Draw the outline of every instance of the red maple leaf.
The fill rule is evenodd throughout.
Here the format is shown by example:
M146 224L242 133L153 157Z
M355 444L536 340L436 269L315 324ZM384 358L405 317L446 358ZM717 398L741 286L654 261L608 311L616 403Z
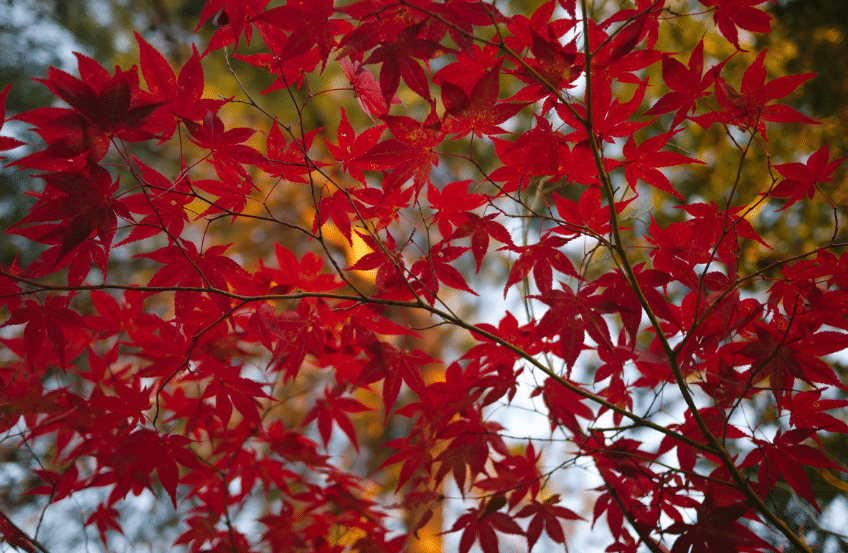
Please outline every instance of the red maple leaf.
M713 553L717 551L733 551L741 553L759 553L764 550L778 552L775 548L758 536L738 520L750 510L740 492L722 483L710 482L706 490L704 502L697 508L698 520L694 523L676 522L666 529L666 534L680 534L671 549L671 553Z
M533 396L541 394L549 412L549 417L552 429L558 426L562 425L576 435L582 435L583 431L580 426L577 417L589 420L593 420L595 416L591 408L583 403L583 398L571 390L567 388L552 378L547 378L544 384L533 392Z
M793 122L811 124L818 124L818 122L785 105L768 104L772 100L785 97L794 91L803 83L816 75L812 73L779 77L766 83L766 70L764 66L764 60L767 50L763 50L752 65L745 71L739 93L721 77L717 76L715 80L715 91L720 110L699 116L689 118L705 128L717 122L738 127L744 131L753 131L761 135L766 142L765 122L786 123Z
M119 511L113 507L101 503L98 506L85 521L85 526L95 525L97 529L104 547L107 546L107 539L106 535L108 530L113 530L123 535L124 533L121 525L119 521L120 517Z
M519 518L532 517L528 526L527 533L528 547L532 549L544 530L553 541L561 544L565 544L565 535L560 520L582 520L580 516L567 508L557 505L560 500L558 493L541 502L535 500L521 509L514 517Z
M497 66L490 71L483 74L469 91L449 81L443 81L442 86L442 100L445 107L446 114L450 116L444 124L442 129L445 134L455 134L457 139L470 133L480 136L506 133L498 125L506 121L520 111L526 104L522 103L498 102L498 94L500 89L499 82L499 67Z
M10 150L26 144L26 143L11 137L4 136L0 136L0 151ZM6 99L11 88L11 84L8 84L0 93L0 128L1 130L6 120L5 117L5 107ZM3 156L0 156L0 159L7 159Z
M349 397L343 397L337 392L331 392L325 386L323 399L316 400L315 405L304 417L302 424L307 424L316 418L318 429L325 446L329 443L332 432L333 420L347 436L353 444L357 452L359 452L359 446L354 425L350 419L348 413L358 413L373 410L357 400Z
M815 498L806 467L831 468L848 472L830 459L820 450L803 443L816 432L812 427L785 431L778 429L776 436L771 442L755 439L757 447L747 455L741 466L746 467L759 466L757 483L761 488L761 493L764 494L773 489L779 475L791 486L791 488L810 503L817 510L821 512Z
M708 90L713 83L715 75L719 73L724 64L720 64L704 74L703 38L690 54L688 65L684 66L681 62L669 56L664 57L662 61L662 69L663 81L671 91L657 100L645 115L658 115L676 110L671 126L672 129L678 126L688 115L696 110L698 100L710 94Z
M478 508L471 508L464 514L458 517L454 524L448 532L456 532L463 530L459 545L458 553L467 553L475 542L479 542L481 548L484 553L498 553L499 550L497 532L520 535L525 533L516 522L507 514L497 510L497 503L495 498L484 503Z
M203 118L202 125L191 121L185 121L186 126L192 134L191 141L200 147L213 152L218 157L228 160L255 165L260 165L264 163L266 158L255 149L242 143L254 134L256 130L243 127L234 128L227 130L218 115L208 110Z
M438 291L440 282L453 288L477 295L468 285L461 272L450 264L470 248L450 245L448 241L440 241L432 246L428 255L423 256L411 266L411 272L418 277L420 283L424 288L423 293L429 302L433 302Z
M270 0L209 0L204 5L194 32L198 31L206 21L212 20L217 29L210 39L207 47L201 57L212 51L234 43L237 51L241 36L244 36L249 46L251 41L253 28L252 21L255 17L262 13Z
M203 99L204 77L199 54L192 44L192 54L180 70L178 78L166 59L137 33L134 34L139 45L139 57L142 74L153 99L163 105L160 109L156 110L151 117L149 124L157 132L161 130L161 141L170 138L176 130L177 122L185 120L202 121L207 111L216 112L227 100L219 99Z
M160 435L157 431L144 428L132 433L123 438L116 444L113 452L106 458L116 478L116 482L109 499L109 505L122 498L141 481L146 480L155 468L158 478L176 509L177 503L176 489L180 479L177 463L196 470L203 470L195 455L186 446L192 441L185 437L177 434Z
M150 253L137 254L137 256L151 259L165 265L149 280L149 286L174 286L198 288L206 288L229 291L231 285L237 290L249 279L244 269L231 258L223 255L230 245L219 245L210 247L204 252L199 252L194 244L188 241L181 241L180 245L170 245ZM175 311L178 320L183 321L200 301L200 296L196 293L180 290L175 293ZM231 298L213 293L212 298L225 311L230 308Z
M332 274L324 273L324 262L322 258L313 252L306 253L299 261L293 253L279 244L274 244L279 270L265 268L265 274L276 283L275 289L283 293L287 293L292 290L299 290L313 292L324 292L340 288L345 284Z
M147 193L130 194L121 198L122 204L129 212L143 216L132 227L128 236L116 245L119 246L141 240L158 234L164 230L172 236L179 236L188 220L188 216L184 208L194 200L188 181L184 176L179 176L174 182L137 158L132 157L138 168L138 179L147 189Z
M341 32L349 30L351 26L348 22L330 17L335 13L333 0L293 0L282 6L270 9L253 18L254 24L264 23L290 32L281 49L275 49L274 54L279 59L295 58L315 49L321 61L325 64L331 50L335 45L335 36Z
M42 302L30 299L25 301L22 307L18 308L0 327L26 324L23 337L26 355L30 365L43 356L45 345L54 354L60 368L64 369L68 368L67 345L65 333L65 328L85 328L85 321L80 314L68 307L71 297L50 295Z
M676 152L659 152L676 132L668 132L648 139L636 147L633 137L629 137L623 149L623 153L625 160L625 174L627 182L634 192L638 179L684 200L682 195L673 188L668 178L658 168L693 163L703 164L704 162L693 159Z
M48 69L47 79L34 79L45 85L58 97L65 101L103 133L109 136L116 136L129 141L148 140L152 135L140 129L145 121L160 104L147 93L140 90L137 69L134 65L131 70L125 71L116 66L115 76L110 76L106 70L93 59L76 52L81 79L53 67Z
M770 194L776 197L788 197L787 203L780 209L785 209L802 199L806 195L812 200L819 183L830 182L834 178L833 174L846 158L840 158L830 161L829 147L825 145L810 156L805 163L790 163L774 165L774 168L785 178L772 189Z
M848 407L848 400L822 399L823 390L810 390L803 392L799 392L790 397L785 398L783 405L790 413L790 424L797 429L814 428L826 431L848 434L848 424L833 416L823 412Z
M736 48L740 49L737 27L756 33L769 33L771 16L753 6L761 4L769 0L699 0L702 5L709 7L715 7L713 17L720 33L732 43Z
M365 386L384 379L382 393L386 417L392 408L399 394L402 383L406 383L412 391L420 396L424 393L425 385L422 375L422 368L427 364L437 362L424 352L420 350L402 351L386 343L378 342L367 346L369 361L362 369L356 382L355 386Z
M769 378L771 391L780 405L786 391L791 390L796 379L812 384L819 383L843 387L832 367L819 358L848 348L848 334L832 331L811 332L800 324L793 324L787 328L788 322L782 318L776 318L769 323L754 320L752 340L738 348L737 354L750 363L754 383Z
M42 553L47 550L38 542L35 539L31 538L8 518L5 513L0 512L0 535L4 541L13 547L31 553Z
M569 276L580 278L573 265L561 248L569 241L567 239L550 235L544 236L535 244L515 248L520 252L518 259L514 262L507 279L504 290L504 298L510 287L522 280L532 271L535 283L540 292L547 292L552 290L554 269Z
M40 223L55 222L49 225L40 225L35 240L49 243L54 239L61 241L57 251L49 254L57 264L69 253L74 250L94 234L100 239L100 246L108 258L108 252L117 227L118 216L128 220L132 219L126 207L114 197L119 187L119 181L113 182L109 173L99 165L89 164L85 172L66 173L59 172L37 175L48 184L28 215L13 225L12 230Z
M417 60L428 60L448 50L438 43L423 37L418 36L424 21L406 28L396 36L394 42L384 42L371 52L363 64L381 63L380 80L380 89L386 104L390 103L398 89L402 77L410 89L424 98L430 101L429 80L423 68Z
M336 160L341 162L346 171L359 182L364 183L365 178L362 168L368 168L367 164L363 167L357 160L377 144L384 130L385 126L370 127L357 136L347 117L345 109L341 108L342 114L337 134L338 146L326 141L327 148ZM386 112L369 112L375 115L382 115ZM360 102L363 96L359 96ZM349 232L345 235L349 237Z
M461 214L466 221L458 226L450 239L454 239L471 236L471 248L476 264L476 272L480 271L483 259L488 249L490 237L497 240L510 248L514 248L514 243L508 230L500 223L496 221L497 214L491 214L481 217L469 212Z
M648 122L638 122L633 120L633 115L641 107L647 86L647 82L640 81L630 100L623 102L613 94L610 83L601 80L593 81L592 105L593 131L599 139L613 144L616 138L630 137L638 130L648 125ZM588 138L587 132L584 125L575 117L573 113L559 103L556 107L557 115L568 125L577 130L566 136L567 140L579 143ZM586 118L586 111L585 106L575 105L574 110L582 118Z
M438 165L439 157L432 149L442 142L444 135L441 129L441 123L435 111L432 111L423 123L406 116L383 116L395 138L378 143L366 153L357 159L363 168L380 169L393 169L383 183L384 190L391 191L399 187L412 177L417 190L423 187L429 178L433 165ZM405 161L401 164L396 163L400 159Z

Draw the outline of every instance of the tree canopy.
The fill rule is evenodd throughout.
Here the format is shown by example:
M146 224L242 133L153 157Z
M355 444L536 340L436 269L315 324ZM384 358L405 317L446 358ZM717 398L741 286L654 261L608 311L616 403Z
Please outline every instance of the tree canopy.
M772 10L760 0L491 2L472 0L209 0L202 6L157 0L143 8L108 2L113 34L81 3L58 3L51 17L80 36L73 68L56 61L28 86L16 80L0 93L0 151L25 152L8 160L5 174L32 179L28 204L14 190L0 277L0 425L4 466L11 483L0 517L0 538L22 551L126 550L371 552L422 551L446 542L461 553L594 547L609 552L813 551L848 547L831 517L845 507L846 375L840 356L848 346L848 262L844 222L844 102L825 93L844 89L845 78L821 63L845 37L846 22L826 16L830 3L781 3Z

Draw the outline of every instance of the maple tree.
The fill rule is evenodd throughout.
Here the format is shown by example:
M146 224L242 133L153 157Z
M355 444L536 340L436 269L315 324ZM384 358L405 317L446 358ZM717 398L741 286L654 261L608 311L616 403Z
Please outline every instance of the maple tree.
M816 247L752 268L747 253L772 247L758 212L784 216L805 201L832 203L827 189L841 163L826 145L789 159L769 158L774 125L814 125L817 121L780 102L814 75L767 76L764 59L744 51L739 32L767 32L770 19L761 0L639 1L597 13L578 0L551 0L524 16L478 0L291 1L271 8L268 0L208 0L195 32L208 20L216 31L176 69L138 33L138 66L111 70L78 53L78 77L53 67L40 82L64 103L12 116L32 126L45 144L8 165L35 170L41 186L28 213L7 231L44 246L34 262L2 267L2 430L37 459L35 494L48 506L93 490L100 495L83 520L107 547L124 529L121 507L144 493L164 498L182 519L176 544L190 551L405 551L444 503L455 500L465 509L442 528L465 553L475 546L494 553L508 536L520 536L529 551L542 543L567 544L571 527L606 527L609 552L812 551L812 535L794 530L771 498L787 486L804 506L820 512L811 470L844 491L846 467L827 455L821 439L848 432L837 411L847 405L845 381L828 356L848 348L848 259L835 205L832 233ZM234 99L207 95L203 61L219 56L260 69L274 78L266 93L286 98L296 118L269 110L246 88ZM707 55L703 37L689 54L659 49L664 31L682 18L706 18L710 40L725 40L736 52L723 60ZM336 452L361 446L363 420L400 432L381 446L388 452L376 473L359 472ZM674 179L708 162L739 167L718 197L685 196ZM546 416L550 437L519 436L492 417L524 400ZM677 144L693 128L714 129L736 149L734 159L702 160ZM339 110L337 125L309 126L310 101L326 92L356 97L362 114ZM233 253L214 233L242 234L259 223L282 233L265 251ZM582 514L557 476L573 467L592 472L593 510ZM755 150L765 154L768 179L752 202L739 200L742 168ZM48 550L28 528L1 514L0 533L7 543L29 553ZM437 359L414 344L449 327L456 338L456 357ZM680 207L676 220L635 214L644 198L660 196ZM270 196L289 190L308 197L309 212L276 211ZM228 120L225 107L238 101L265 118L260 129ZM179 151L180 171L170 176L144 149ZM344 74L345 89L322 88L333 69ZM146 268L129 274L113 267L130 256ZM486 307L470 318L462 307L481 296ZM416 520L399 528L395 510L416 511ZM738 74L727 68L739 56L749 61ZM0 150L23 145L5 136ZM375 493L374 481L394 488Z

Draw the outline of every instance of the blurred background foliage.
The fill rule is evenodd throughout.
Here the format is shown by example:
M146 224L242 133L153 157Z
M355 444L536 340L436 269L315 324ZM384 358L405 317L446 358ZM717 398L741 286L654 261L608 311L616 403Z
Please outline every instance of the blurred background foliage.
M700 10L697 1L669 0L668 23L661 34L659 48L683 53L677 59L688 61L687 55L703 37L707 66L729 58L724 74L740 75L762 49L768 48L768 80L787 74L813 72L819 75L782 101L821 122L819 126L769 125L769 158L755 140L743 161L719 124L705 130L692 123L670 143L685 154L708 162L692 169L668 172L682 195L725 204L741 163L733 205L752 205L779 175L768 171L769 165L803 160L806 155L827 143L834 158L848 155L848 14L844 0L782 0L772 7L772 32L758 37L742 35L746 52L735 53L729 43L713 35L711 18L676 18L673 13ZM93 57L106 67L137 65L138 51L132 35L135 30L178 67L190 55L193 42L202 51L214 28L206 22L197 36L192 33L202 8L202 0L0 0L0 85L14 84L6 105L8 115L51 104L53 98L45 88L30 78L44 76L49 65L76 73L75 49ZM370 123L357 104L337 63L330 62L322 77L295 91L257 95L271 84L269 76L240 61L227 59L220 50L203 59L207 97L246 98L230 73L230 66L255 101L298 133L300 123L293 102L310 107L303 111L302 129L336 128L343 106L356 129ZM843 165L834 181L823 186L833 205L818 194L814 201L795 204L781 218L774 215L781 202L771 199L748 217L775 247L770 251L755 243L744 243L742 276L764 268L779 259L805 252L830 239L834 231L834 205L841 225L845 223L846 169ZM246 260L267 258L272 241L305 249L318 247L275 225L257 223L254 229L233 236L227 217L207 227L207 235L221 242L234 243L230 250ZM257 170L252 176L263 191L274 190L270 197L258 196L247 210L257 214L267 210L309 228L314 211L309 187L277 186ZM633 246L647 246L637 235L653 217L664 226L684 216L670 196L646 187L626 214L633 226ZM5 229L20 218L30 204L22 194L39 183L19 168L0 169L0 228ZM258 129L251 145L262 151L271 120L245 103L232 102L221 113L227 125ZM134 153L172 179L180 170L179 149L146 145ZM23 265L38 255L27 241L3 233L0 237L0 264L7 265L17 256ZM373 469L381 459L375 446L385 439L378 420L368 421L363 414L364 450L363 470ZM814 484L822 509L837 500L848 510L843 491L824 475L815 473ZM462 161L446 158L432 178L439 187L456 179L480 177L462 173ZM772 498L779 510L797 513L796 527L814 521L788 493ZM498 8L508 13L532 13L543 1L498 2ZM490 170L497 165L492 151L480 140L474 151L481 166ZM662 131L672 116L667 114L639 132L638 141ZM3 131L38 145L38 138L26 132L26 126L10 122ZM21 478L0 497L5 502L19 499L29 484ZM594 0L592 10L599 16L629 3ZM143 260L131 260L128 254L120 262L122 271L148 270ZM848 446L843 441L826 443L835 458L848 459ZM341 238L333 241L338 255L356 256ZM242 42L239 53L246 54L262 49L260 37L249 47ZM445 151L468 152L468 142L445 144ZM502 97L512 95L518 83L504 79ZM504 281L503 266L487 267L495 281ZM156 524L164 528L176 526L177 519L162 515ZM22 452L3 451L4 467L14 462ZM401 89L399 95L406 106L421 99ZM655 83L660 81L660 63L645 71ZM314 146L316 156L326 155L319 139ZM439 345L424 346L437 358ZM296 409L287 415L293 425L299 415ZM159 532L139 531L152 541ZM765 273L766 277L779 277L779 268ZM846 241L845 230L839 230L836 241ZM9 157L22 157L27 148L21 148ZM131 182L130 175L122 175L122 182ZM427 106L421 101L422 119ZM556 193L571 194L562 188Z

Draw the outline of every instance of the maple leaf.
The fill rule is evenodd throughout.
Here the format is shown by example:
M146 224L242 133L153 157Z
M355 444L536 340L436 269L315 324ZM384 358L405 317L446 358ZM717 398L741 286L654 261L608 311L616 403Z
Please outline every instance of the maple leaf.
M199 54L196 47L192 44L192 53L181 69L178 76L164 57L136 32L135 36L139 46L139 57L142 74L154 100L163 105L152 114L148 124L156 132L161 132L161 141L165 141L173 135L177 127L177 122L185 120L202 121L207 111L216 112L227 100L203 99L204 77Z
M380 380L384 380L382 393L386 417L397 399L402 383L406 383L412 391L420 396L424 393L425 385L422 375L422 366L436 361L424 352L420 350L402 351L387 343L379 342L365 346L369 356L369 361L362 369L355 384L357 387L368 385Z
M337 134L338 146L326 141L327 148L336 160L341 162L347 172L358 181L364 183L365 179L362 166L355 161L376 145L384 130L383 126L372 127L357 135L348 120L345 109L341 108L341 118ZM349 232L345 235L349 238Z
M307 163L304 157L304 152L308 152L312 147L314 138L321 129L316 129L307 133L300 139L294 139L287 143L279 124L273 124L268 134L266 142L266 157L257 165L270 175L277 176L292 182L309 182L309 173L315 167L320 167L326 164L317 160Z
M276 48L274 54L281 59L288 59L303 55L316 48L321 61L325 64L331 50L335 44L335 36L339 33L350 29L350 24L344 21L330 17L335 13L333 0L295 0L281 6L265 11L253 19L254 24L265 23L284 30L291 33L286 40L281 50Z
M792 325L787 328L788 322L782 318L776 318L769 324L759 321L754 321L752 331L752 340L744 344L737 350L737 354L752 364L751 372L755 383L769 377L771 389L779 406L786 390L791 390L796 378L810 384L819 383L843 387L832 368L818 357L848 348L848 334L831 331L808 333L798 327L802 325Z
M185 208L193 199L188 179L181 176L174 182L136 158L132 158L138 167L139 180L150 192L131 194L121 198L122 205L128 212L143 215L132 228L128 236L116 245L119 246L145 239L158 234L163 230L174 237L180 235L188 218Z
M536 74L541 76L544 82L539 82L532 72L521 68L511 72L528 85L515 94L511 99L532 102L546 97L546 108L553 97L552 90L570 88L582 72L582 56L578 54L576 42L572 39L563 45L564 35L572 30L577 20L572 18L550 20L557 6L552 2L546 2L528 18L522 14L517 14L509 19L507 25L513 36L505 38L505 43L516 51L526 51L528 45L533 57L524 60Z
M571 237L579 233L579 229L587 228L599 235L603 235L609 233L610 223L608 213L602 208L600 187L590 186L581 194L579 203L558 194L553 195L554 203L561 218L566 224L555 227L552 232L566 236ZM616 213L621 213L634 198L615 203Z
M243 268L232 259L223 255L230 245L221 245L213 246L201 253L192 242L181 241L180 245L170 245L150 253L137 254L136 257L145 257L165 265L149 280L149 286L174 286L215 289L229 291L231 283L237 290L240 284L248 280L247 275ZM178 320L183 321L199 302L201 298L195 293L178 290L175 294L175 309ZM229 309L231 302L229 298L217 294L212 297L225 311Z
M762 50L752 65L747 68L743 77L739 93L720 76L715 77L715 95L721 110L689 118L705 128L716 122L737 126L744 131L752 131L760 134L766 142L765 122L818 124L818 122L785 105L768 104L772 100L785 97L794 91L802 84L816 75L812 73L779 77L766 83L766 70L764 66L764 60L767 50Z
M10 150L27 144L26 143L14 138L6 136L0 136L0 151ZM6 120L5 115L5 109L6 99L11 88L11 84L8 84L0 93L0 113L2 116L0 119L0 128L1 130ZM0 160L7 159L3 156L0 156Z
M0 302L9 312L2 325L0 424L13 439L49 456L34 492L57 501L89 488L110 487L108 498L80 518L104 541L123 526L114 503L128 494L164 489L163 502L190 502L178 544L193 552L276 550L401 552L409 536L386 537L398 510L417 513L407 531L425 530L442 509L448 530L461 533L459 552L497 553L503 534L524 535L531 550L545 532L555 544L566 544L563 522L577 519L543 477L538 439L518 446L490 412L511 409L520 387L545 372L531 396L541 396L550 425L579 442L571 453L590 459L605 483L592 514L609 528L608 552L635 553L640 547L682 553L770 549L750 528L761 523L752 498L765 498L781 477L799 496L816 505L807 465L827 475L837 466L815 445L826 432L848 432L838 415L845 387L826 356L848 347L848 253L839 258L828 249L763 268L780 273L756 283L741 269L744 239L768 246L747 219L753 208L689 196L677 218L666 214L618 237L627 205L638 182L677 195L663 169L695 161L665 148L687 120L763 134L766 122L812 122L794 110L773 104L810 78L806 75L767 80L763 54L746 70L736 93L726 60L704 67L704 48L721 51L721 36L690 41L692 54L663 52L669 25L683 17L714 20L719 32L739 48L739 30L767 30L768 18L753 0L703 0L706 11L668 12L665 0L637 0L595 19L572 0L551 0L502 12L488 2L417 0L288 0L207 0L199 15L215 27L202 55L192 47L179 69L138 36L142 91L137 68L109 72L90 58L78 56L79 78L52 68L42 83L69 107L40 108L14 117L33 126L47 145L12 164L42 172L34 207L10 230L46 249L22 271L15 262L0 270ZM225 99L205 99L202 57L215 49L251 41L255 28L264 42L238 59L269 75L267 92L280 90L292 102L259 109L246 87L244 105L273 119L263 142L256 125L232 126ZM399 503L390 505L341 458L319 454L333 443L334 426L359 450L360 392L380 395L393 453L381 466L398 465ZM505 311L478 325L453 306L434 307L440 287L481 294L487 282L458 270L472 255L479 273L493 238L508 266L505 291L530 278L523 321ZM835 177L839 163L826 147L775 166L780 181L768 192L792 205ZM333 52L371 124L356 130L343 109L335 136L321 83ZM642 445L667 411L660 403L634 413L639 393L674 403L680 377L709 400L667 427L657 451ZM727 417L756 408L762 392L776 396L776 414L758 432L733 425ZM278 503L253 518L266 528L248 536L225 521L227 511L270 498ZM230 250L219 234L240 235L251 218L276 247ZM439 487L448 478L477 504L464 514L443 509ZM441 360L453 350L441 330L451 326L471 331L472 344L442 371ZM142 272L112 271L125 260L110 249L119 224ZM42 550L2 517L0 535L25 551ZM288 429L269 409L288 397L298 425ZM801 551L807 535L769 522ZM666 90L646 78L648 66L661 60ZM594 359L579 385L568 374L583 358ZM696 109L711 92L717 96L712 112L696 116ZM122 195L114 170L132 175L131 189ZM334 235L336 228L354 248L354 264ZM180 163L180 173L166 178L168 160ZM768 431L784 416L792 430ZM592 86L573 92L584 71ZM512 97L499 99L505 78ZM68 287L54 282L65 269ZM154 137L160 144L128 144Z
M257 131L253 129L242 127L225 130L224 124L218 116L211 111L207 111L203 118L202 126L192 121L185 121L186 126L192 134L190 140L200 147L211 151L223 159L230 159L238 162L256 165L262 164L266 158L252 147L242 144Z
M359 452L359 446L354 426L347 413L358 413L373 410L353 398L343 397L337 392L332 392L325 386L323 400L317 400L315 405L306 415L302 422L304 425L316 419L320 435L326 447L329 443L332 432L332 424L334 420L339 427L348 437L353 444L357 452Z
M25 301L0 327L11 326L26 324L24 331L24 346L30 362L39 357L44 346L51 348L58 361L59 367L65 370L68 366L66 354L67 343L64 328L85 328L85 321L77 312L69 308L70 296L49 295L42 303L31 299Z
M553 269L572 277L580 278L573 265L561 248L569 241L560 237L548 235L541 238L536 244L516 247L520 254L518 258L513 264L508 276L504 291L505 298L509 288L523 279L532 271L535 283L540 292L548 292L552 290L553 276Z
M662 71L663 81L671 91L657 100L645 115L658 115L672 111L677 110L670 128L676 128L688 115L696 110L698 100L709 95L709 88L713 84L715 76L719 74L724 62L704 74L703 38L690 54L688 65L684 66L681 62L669 56L664 57L662 61Z
M693 289L698 289L698 277L694 269L696 265L707 262L710 257L708 244L711 239L703 233L703 228L693 220L671 224L666 229L662 229L652 218L649 241L656 245L650 254L653 259L654 268L664 271Z
M262 391L263 383L238 376L238 370L221 362L215 371L214 379L206 385L201 398L215 397L215 411L225 425L230 422L233 407L235 407L247 422L255 427L262 425L257 403L257 398L274 399Z
M399 450L392 454L381 464L380 468L393 465L393 464L402 463L398 477L398 483L394 492L396 492L418 472L423 469L428 470L433 460L431 452L432 444L426 440L421 438L414 440L409 437L405 437L389 441L384 446Z
M208 208L198 215L199 218L224 212L232 214L234 219L238 214L243 212L247 205L249 195L257 188L249 173L237 170L238 166L213 157L210 161L214 168L220 180L210 179L202 179L190 181L190 186L201 199L209 204ZM214 200L203 197L196 193L197 189L218 197Z
M508 183L503 186L503 193L512 193L519 189L528 186L530 182L529 176L557 175L563 165L561 158L561 153L564 140L561 134L553 132L550 122L544 118L536 116L536 126L530 130L520 134L514 142L492 137L498 158L505 165L493 171L490 177L493 181ZM532 151L534 156L528 156L527 151Z
M764 495L769 490L773 489L779 475L802 497L810 503L817 511L821 512L814 495L805 467L832 468L848 472L828 458L822 451L802 443L815 433L814 429L804 428L784 432L780 428L771 442L756 439L754 440L758 447L748 454L740 466L744 467L759 466L758 481Z
M509 534L525 534L515 521L506 514L498 511L487 510L489 504L484 502L481 507L468 509L466 513L458 517L455 523L448 532L457 532L462 530L459 546L458 553L467 553L475 542L479 542L481 548L484 553L495 553L499 551L497 532Z
M105 505L101 503L98 506L85 521L86 527L93 524L96 526L102 542L106 548L107 544L107 539L106 535L108 530L113 530L123 535L124 533L119 521L120 517L119 511L113 507Z
M273 321L274 333L278 339L273 352L275 359L272 369L276 371L284 371L286 379L295 379L307 354L319 355L324 352L327 346L327 337L322 323L318 304L310 301L301 301L295 311L287 311Z
M353 243L351 217L356 215L356 208L345 190L337 190L330 195L322 198L313 220L313 233L318 234L326 222L331 220L347 241L351 247Z
M452 116L444 123L442 131L446 134L455 134L457 139L470 133L479 136L506 133L498 125L506 121L520 111L527 104L521 103L498 102L499 84L499 67L495 66L491 71L484 73L468 92L459 86L448 81L442 82L442 100L445 107L446 114Z
M412 265L411 272L419 277L421 283L426 288L424 293L432 301L439 290L439 282L454 288L476 295L478 294L469 287L465 279L459 271L449 263L459 257L470 248L465 247L451 246L448 241L440 241L432 246L428 255L424 256Z
M293 289L314 292L321 292L333 290L342 287L344 283L331 274L323 273L324 263L323 259L313 252L307 252L299 262L292 252L278 244L274 244L279 270L264 268L264 274L276 282L275 288L283 293L287 293Z
M185 447L192 441L185 437L177 434L161 435L155 431L144 428L127 435L119 442L111 456L111 467L117 477L117 481L109 499L110 506L118 499L126 495L138 477L147 478L155 468L159 481L170 498L175 510L177 506L176 490L180 479L177 463L201 471L200 463L192 452Z
M31 538L9 519L5 513L0 512L0 535L5 542L15 548L23 550L29 553L41 553L47 550L38 542Z
M715 7L713 18L721 34L731 42L736 48L740 49L737 27L756 33L766 33L770 31L770 24L771 16L762 11L752 7L763 3L768 0L699 0L701 4L707 7Z
M738 520L749 511L738 491L730 489L723 484L711 482L706 489L704 501L697 509L698 520L694 523L675 522L665 530L668 534L680 534L671 549L671 553L711 553L717 551L734 551L750 553L756 553L764 550L778 552L775 548L754 533Z
M384 179L383 186L386 191L392 191L399 187L410 178L413 178L416 189L423 187L429 177L433 165L438 165L439 159L433 148L442 142L444 134L441 130L441 124L435 111L432 111L423 124L407 116L384 116L383 118L396 138L382 141L356 160L366 168L389 168L393 169L388 178ZM404 164L398 165L398 159L404 160Z
M571 390L567 388L552 378L547 378L542 386L533 391L533 396L541 394L548 409L552 429L561 424L578 436L584 433L576 417L592 420L596 417L591 408L583 404L583 398Z
M543 502L534 501L521 509L514 517L519 518L532 517L528 526L527 535L529 549L531 551L544 529L553 542L565 544L565 537L560 520L582 520L580 516L568 509L557 505L560 500L558 494L554 494Z
M418 36L424 22L422 22L408 27L398 34L393 43L386 42L378 46L363 63L367 65L373 63L382 63L380 74L380 89L386 104L389 104L398 89L402 77L410 89L425 99L430 100L429 80L417 59L428 60L448 50L438 43Z
M441 482L448 473L452 473L454 480L464 497L466 477L470 474L472 478L484 472L484 468L489 457L490 450L503 454L507 452L506 446L498 432L504 428L497 423L483 420L480 409L476 406L464 412L460 417L452 418L439 434L439 438L450 442L440 454L434 459L441 464L434 477L436 482Z
M432 208L438 211L434 217L434 222L436 222L443 237L451 236L456 221L465 221L464 217L472 210L486 203L486 197L481 194L468 194L469 184L473 181L458 181L450 183L440 190L430 183L427 190L427 198Z
M69 108L46 107L18 114L11 119L38 125L34 129L48 145L44 150L34 152L9 164L9 166L21 166L46 171L81 171L88 163L100 161L106 154L110 146L109 137L103 133L77 111Z
M160 104L139 89L137 69L134 65L130 71L124 71L116 66L115 76L109 76L108 72L93 59L76 52L81 79L54 67L48 68L47 79L35 78L63 100L95 126L99 131L108 136L116 136L129 141L148 140L152 135L139 129L143 123Z
M639 82L630 100L622 102L612 92L611 83L600 80L593 80L592 103L592 110L593 130L599 139L611 143L617 138L629 137L650 123L633 121L632 116L641 107L648 82ZM573 113L559 103L556 107L556 114L568 125L577 130L566 136L567 140L579 143L589 138L586 129ZM575 104L574 109L578 116L585 119L586 115L585 106Z
M206 21L214 18L217 29L210 39L207 47L201 56L204 57L210 52L234 43L237 51L242 36L244 36L248 45L251 43L253 26L251 21L262 12L270 0L208 0L204 5L197 25L193 32L198 31Z
M837 418L823 412L835 409L840 409L848 406L848 400L820 399L824 390L811 390L803 392L799 392L790 397L785 398L783 404L786 409L790 411L790 424L797 429L814 428L826 431L848 434L848 424Z
M480 271L483 259L488 249L490 237L504 244L509 248L514 248L515 246L509 231L500 223L496 221L497 214L491 214L481 217L470 212L466 212L461 215L466 221L459 225L450 237L450 240L471 236L471 250L476 263L476 272Z
M771 190L770 194L776 197L788 197L787 202L781 209L785 209L799 201L806 195L812 199L819 184L833 180L833 174L846 158L840 158L830 161L829 147L825 145L810 156L805 163L790 163L774 165L774 168L785 178L781 181Z
M635 73L644 69L662 58L662 53L651 48L636 50L636 46L643 41L650 32L655 36L648 40L656 40L656 20L650 13L662 5L647 3L643 0L641 13L631 15L615 33L609 37L598 37L594 39L602 45L592 57L592 70L596 77L608 81L614 80L636 84L641 83L641 77ZM590 31L591 34L600 35L603 29L625 15L621 10Z
M117 219L119 215L127 220L131 219L130 213L122 203L113 197L119 187L119 180L113 183L108 171L98 165L89 164L86 172L76 173L57 172L37 175L46 182L47 187L29 213L12 227L13 231L19 227L52 221L60 221L47 227L50 232L43 232L45 227L41 227L36 240L50 243L54 238L60 239L61 243L55 255L55 263L59 262L95 233L99 239L106 256L117 228Z
M694 163L705 164L701 161L693 159L676 152L660 152L675 133L669 132L647 139L637 147L632 136L626 142L623 149L623 155L625 159L625 176L630 187L635 193L637 180L641 179L648 184L671 194L680 199L684 199L683 195L676 191L672 186L668 178L658 168Z
M387 103L382 94L379 84L371 71L366 68L358 61L351 61L347 59L341 59L342 71L354 90L354 95L363 111L374 121L374 117L380 117L388 113ZM391 104L399 104L400 100L393 96L390 101Z

